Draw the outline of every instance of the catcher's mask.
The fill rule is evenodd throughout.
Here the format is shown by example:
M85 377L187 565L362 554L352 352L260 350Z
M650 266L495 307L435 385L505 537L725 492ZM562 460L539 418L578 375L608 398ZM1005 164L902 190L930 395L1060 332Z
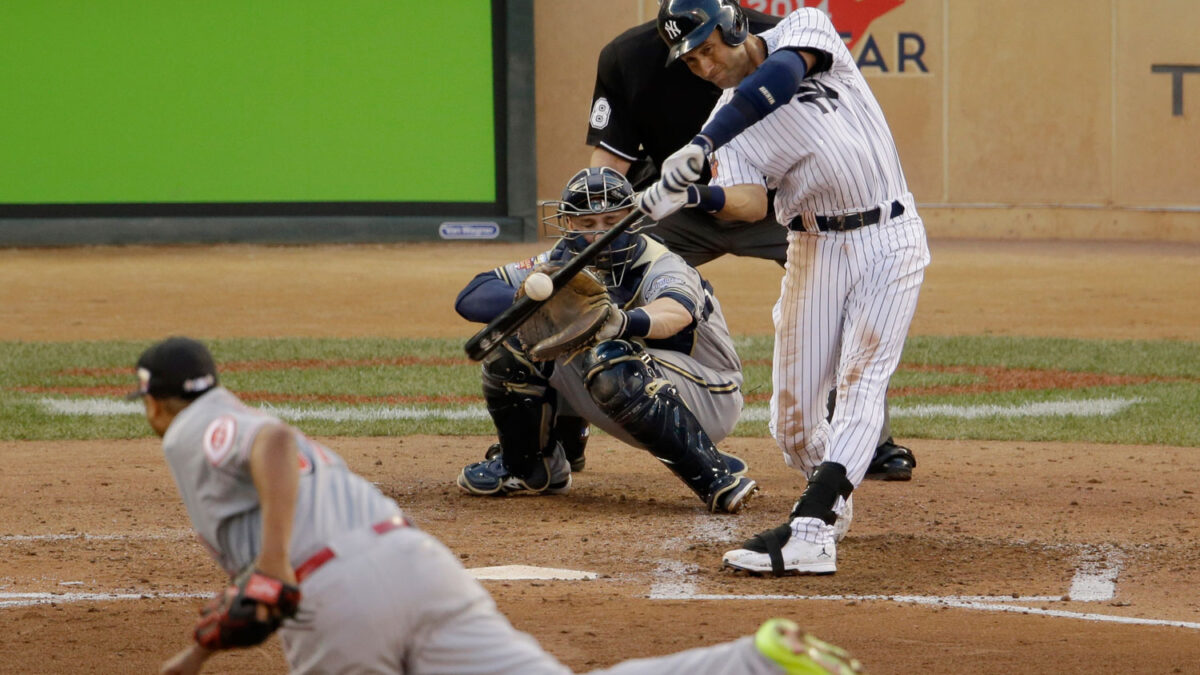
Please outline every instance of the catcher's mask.
M593 240L619 221L634 205L634 190L630 183L620 172L608 167L594 167L579 171L568 181L560 200L542 202L543 212L542 223L558 230L568 250L573 254L581 252ZM641 246L638 233L647 226L638 223L619 235L595 257L591 265L611 288L620 286L629 265L635 260Z

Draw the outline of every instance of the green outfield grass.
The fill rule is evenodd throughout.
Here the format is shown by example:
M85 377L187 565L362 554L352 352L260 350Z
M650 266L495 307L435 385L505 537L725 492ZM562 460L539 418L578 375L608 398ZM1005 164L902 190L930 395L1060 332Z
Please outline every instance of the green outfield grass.
M901 366L892 382L893 429L900 438L1048 440L1200 446L1200 343L1159 341L1090 341L1040 338L959 337L916 337L909 339ZM223 384L315 435L486 434L491 432L480 395L478 365L465 360L459 340L311 339L213 339L209 343L222 369ZM133 387L132 363L148 342L99 342L59 343L0 342L0 439L134 438L150 435L134 403L123 402L120 393ZM767 436L766 407L770 392L771 337L739 337L737 345L745 364L747 407L736 435ZM1044 387L1047 378L1061 386Z

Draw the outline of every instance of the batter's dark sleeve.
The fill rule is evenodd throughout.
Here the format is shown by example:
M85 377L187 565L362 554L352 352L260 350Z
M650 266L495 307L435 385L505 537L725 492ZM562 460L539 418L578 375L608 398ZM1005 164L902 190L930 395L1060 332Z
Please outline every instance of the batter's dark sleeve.
M641 142L635 129L632 111L630 84L622 77L616 45L611 42L602 49L598 60L596 81L592 101L587 138L588 145L601 147L632 162L640 157Z
M495 270L476 275L459 294L455 304L456 312L469 321L487 323L497 316L513 303L515 295L515 289L498 276Z

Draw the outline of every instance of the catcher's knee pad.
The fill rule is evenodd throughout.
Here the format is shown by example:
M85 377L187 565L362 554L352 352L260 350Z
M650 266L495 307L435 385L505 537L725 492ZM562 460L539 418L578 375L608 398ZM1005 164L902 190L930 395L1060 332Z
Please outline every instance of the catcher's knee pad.
M528 359L518 347L507 342L488 356L483 363L483 394L498 435L506 468L514 474L523 477L540 463L542 455L553 450L553 441L550 431L554 413L555 395L542 368Z
M713 509L713 496L737 482L716 447L670 381L640 346L621 340L610 340L599 344L590 351L585 362L586 382L589 393L602 411L666 465Z
M584 363L585 381L589 394L605 414L623 426L638 419L645 408L653 404L652 400L657 390L670 384L640 346L624 340L608 340L598 344L587 353Z

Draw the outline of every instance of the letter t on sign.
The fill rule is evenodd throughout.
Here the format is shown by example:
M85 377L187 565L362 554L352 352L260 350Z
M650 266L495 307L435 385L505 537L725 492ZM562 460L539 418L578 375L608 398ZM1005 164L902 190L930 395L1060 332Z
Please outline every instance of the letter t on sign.
M1172 77L1172 116L1183 116L1183 75L1187 73L1195 73L1200 74L1200 65L1186 65L1152 64L1151 73L1170 73Z

